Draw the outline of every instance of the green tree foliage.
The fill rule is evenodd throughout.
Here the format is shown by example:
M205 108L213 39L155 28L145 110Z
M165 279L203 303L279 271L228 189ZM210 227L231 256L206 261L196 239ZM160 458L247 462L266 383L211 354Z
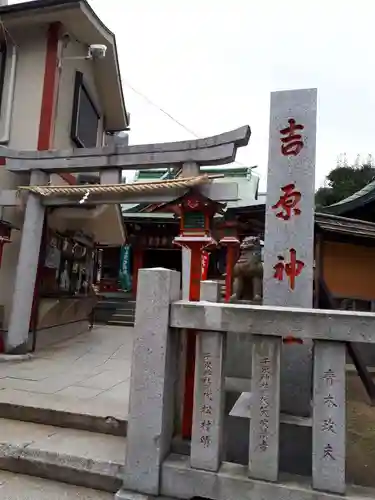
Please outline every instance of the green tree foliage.
M358 191L375 179L375 165L370 154L366 161L362 162L358 156L354 165L349 165L346 160L338 162L338 165L326 176L325 186L318 189L315 195L315 201L317 210L333 204L346 198Z

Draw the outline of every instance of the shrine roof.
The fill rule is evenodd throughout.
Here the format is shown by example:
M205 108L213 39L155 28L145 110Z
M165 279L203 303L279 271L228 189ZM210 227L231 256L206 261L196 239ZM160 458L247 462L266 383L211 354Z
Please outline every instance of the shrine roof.
M136 172L134 178L132 182L144 182L151 181L156 179L160 180L166 178L174 178L176 174L172 169L158 168L153 169L141 170Z
M213 183L230 182L237 182L238 186L238 201L232 201L227 203L227 209L251 205L256 200L259 181L259 177L254 171L255 167L230 167L200 167L201 174L216 175L221 175L224 177L213 179ZM172 168L168 169L164 168L153 169L138 171L133 181L134 183L152 181L157 179L162 180L171 179L175 178L178 172ZM122 212L125 217L130 217L130 213L140 213L149 205L145 203L136 205L126 204L122 204Z
M203 173L216 174L220 174L226 177L245 177L251 175L252 171L255 167L223 167L210 167L202 166L199 170ZM179 173L173 169L172 165L170 169L166 168L159 168L144 170L137 171L133 182L144 182L148 180L161 179L166 177L171 178L175 177Z
M324 232L337 233L344 235L360 237L364 238L375 239L375 223L353 219L325 213L315 213L315 223L318 228Z
M241 201L241 204L236 204L232 206L229 206L225 216L226 219L230 219L238 215L261 210L261 211L265 209L266 197L266 193L257 193L249 200L244 200L251 202L247 203Z
M375 201L375 181L372 181L363 188L350 196L332 205L325 207L324 212L340 215L348 214L359 209L361 209Z
M166 213L160 212L155 213L141 212L126 212L122 214L125 223L136 222L140 222L145 223L150 222L155 223L159 222L168 223L176 223L176 218L174 214L169 212L164 212Z
M345 236L358 238L375 239L375 223L352 218L345 217L327 213L315 212L315 228L321 232L338 234ZM225 215L225 219L229 220L237 218L244 222L248 221L251 224L256 224L264 230L265 214L265 208L266 194L259 194L258 199L251 205L237 209L228 210Z

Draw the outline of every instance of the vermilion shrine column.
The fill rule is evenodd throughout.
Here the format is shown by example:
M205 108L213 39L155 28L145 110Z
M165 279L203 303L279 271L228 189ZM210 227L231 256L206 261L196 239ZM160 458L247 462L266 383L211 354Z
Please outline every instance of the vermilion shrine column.
M186 246L181 246L182 272L182 300L189 300L190 290L191 261L192 257L190 248ZM187 178L193 176L198 176L200 173L200 166L195 162L185 162L182 166L180 177L183 178Z
M193 301L199 301L200 297L200 288L202 276L202 251L211 247L216 246L216 242L211 236L211 222L214 214L221 211L220 204L209 199L201 195L197 192L191 191L171 205L170 209L180 217L180 235L174 239L174 243L189 250L191 257L190 265L189 290L188 300ZM186 439L190 438L191 434L194 397L194 381L196 346L196 335L194 331L187 332L186 347L186 357L182 423L182 436Z

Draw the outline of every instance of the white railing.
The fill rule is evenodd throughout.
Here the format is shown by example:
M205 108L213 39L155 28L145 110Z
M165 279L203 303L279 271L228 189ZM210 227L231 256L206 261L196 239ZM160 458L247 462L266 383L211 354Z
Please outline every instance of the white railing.
M344 493L351 494L351 490L347 490L345 478L345 380L346 342L375 343L375 313L297 309L217 303L218 287L215 282L203 282L201 302L178 301L179 291L179 273L162 269L141 270L138 289L132 373L127 455L124 482L124 489L146 494L183 498L202 497L216 499L252 498L250 490L256 499L297 498L322 499L328 491L330 500ZM312 404L312 480L310 485L295 482L287 483L279 478L280 364L282 338L291 336L314 341L314 370ZM249 456L248 467L223 462L224 380L223 368L226 342L230 342L231 332L248 333L253 338L250 418L249 423ZM178 386L179 332L186 329L197 331L194 411L190 456L169 455L176 421L175 391Z

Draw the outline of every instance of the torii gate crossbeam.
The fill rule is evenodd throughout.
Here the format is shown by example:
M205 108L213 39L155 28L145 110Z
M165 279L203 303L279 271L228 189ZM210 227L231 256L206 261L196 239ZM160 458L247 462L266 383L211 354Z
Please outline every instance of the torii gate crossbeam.
M233 162L238 148L248 144L251 132L249 126L245 126L230 132L204 139L146 145L122 146L115 144L101 148L95 148L53 151L15 151L5 148L0 148L0 158L6 158L6 169L15 173L28 172L32 170L41 170L47 173L77 172L95 172L110 169L133 170L148 169L158 167L163 167L191 162L206 166L219 165Z
M248 145L251 133L249 125L232 131L207 138L187 141L133 146L114 144L100 148L86 148L70 150L28 151L15 151L5 148L0 148L0 158L5 158L5 169L16 174L30 173L30 187L49 187L50 174L67 172L72 173L99 172L101 185L121 187L121 170L132 170L149 169L157 167L173 167L182 171L181 179L192 178L199 175L199 165L219 165L234 162L237 148ZM26 352L31 311L39 257L39 252L46 205L70 205L78 202L72 195L43 196L42 192L38 193L30 189L27 197L24 222L13 296L13 305L10 317L6 348L8 352L19 353ZM233 183L201 186L196 188L208 191L207 195L216 194L216 198L229 201L237 198L237 187ZM131 196L118 192L117 196L103 193L92 197L89 203L102 204L121 202L126 203ZM0 206L18 205L20 201L15 190L0 193ZM168 188L168 192L152 193L158 199L167 198L173 194Z

